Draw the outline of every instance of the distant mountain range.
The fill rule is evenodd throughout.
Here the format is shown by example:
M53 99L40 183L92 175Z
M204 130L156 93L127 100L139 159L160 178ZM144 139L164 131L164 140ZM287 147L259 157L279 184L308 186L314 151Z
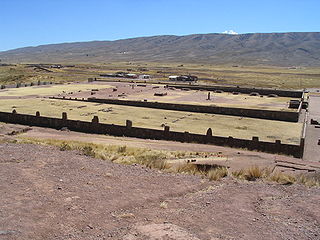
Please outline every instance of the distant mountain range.
M31 62L35 63L88 62L132 61L177 62L185 63L190 62L199 63L222 64L263 65L286 66L320 66L320 32L301 32L297 33L259 33L234 35L224 34L198 34L183 36L174 36L170 35L147 37L143 37L112 41L99 41L68 43L44 45L35 47L29 47L0 52L0 59L4 62Z

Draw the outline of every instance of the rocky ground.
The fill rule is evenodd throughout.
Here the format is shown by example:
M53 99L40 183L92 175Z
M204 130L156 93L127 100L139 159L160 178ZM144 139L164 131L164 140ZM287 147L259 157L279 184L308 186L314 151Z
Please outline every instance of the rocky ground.
M285 186L272 183L239 181L228 178L213 183L196 176L160 172L137 165L121 165L85 156L75 151L62 151L54 147L26 144L1 143L0 148L0 239L116 239L133 240L156 239L266 239L320 239L320 189L297 185Z

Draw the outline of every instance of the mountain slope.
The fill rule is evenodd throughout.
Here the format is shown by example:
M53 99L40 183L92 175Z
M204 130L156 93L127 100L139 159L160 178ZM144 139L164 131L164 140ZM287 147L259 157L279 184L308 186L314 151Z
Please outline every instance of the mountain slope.
M222 34L199 34L183 36L174 36L170 35L149 37L144 37L112 41L100 41L73 43L65 43L23 48L2 52L0 52L0 59L4 62L95 62L118 61L127 61L192 62L220 64L237 64L256 65L260 64L267 65L273 65L290 66L294 65L305 66L320 66L320 33L312 32L314 33L263 33L232 35Z

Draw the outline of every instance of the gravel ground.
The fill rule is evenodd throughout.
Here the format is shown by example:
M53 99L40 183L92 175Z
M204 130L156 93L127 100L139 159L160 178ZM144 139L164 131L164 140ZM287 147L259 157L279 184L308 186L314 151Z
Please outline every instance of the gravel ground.
M260 182L239 182L228 178L218 182L210 182L195 176L165 173L140 166L119 165L111 162L91 158L74 151L62 151L53 147L25 144L15 144L1 143L0 148L0 223L0 239L120 239L131 240L158 239L303 239L320 239L320 188L308 188L299 185L285 186Z

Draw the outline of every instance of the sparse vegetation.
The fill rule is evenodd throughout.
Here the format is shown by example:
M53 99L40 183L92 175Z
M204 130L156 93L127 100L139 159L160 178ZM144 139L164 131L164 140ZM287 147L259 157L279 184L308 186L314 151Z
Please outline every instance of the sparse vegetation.
M196 175L197 174L205 174L201 171L200 171L196 165L187 163L183 163L185 164L177 164L174 169L174 171L180 173Z
M264 173L264 170L262 169L257 166L252 166L254 167L251 167L245 171L244 178L249 181L254 181L258 179L263 177Z
M214 166L210 169L204 170L193 164L188 163L182 164L170 164L165 160L184 157L203 156L211 155L209 153L195 152L164 151L154 150L124 146L112 145L105 145L82 142L74 141L67 141L49 139L47 140L31 138L26 138L20 137L18 143L26 143L57 146L61 151L74 150L80 151L85 155L122 164L138 164L143 165L149 168L162 170L172 172L203 176L213 181L217 181L225 177L230 176L240 180L253 181L260 179L266 181L270 181L285 185L297 183L310 187L320 187L320 173L306 174L302 174L298 176L293 175L280 172L273 172L268 168L261 168L257 166L253 166L247 169L242 169L234 171L230 173L226 167L216 167Z
M316 187L320 186L320 175L319 173L307 174L293 175L288 173L278 172L274 172L272 171L268 168L261 168L257 166L254 166L247 169L243 169L237 170L232 172L232 176L238 179L243 180L254 181L258 179L263 179L263 180L275 182L284 185L288 185L296 183L298 184L302 184L306 186L311 187L316 186Z
M168 208L168 203L164 201L162 203L161 201L160 207L164 209Z
M202 83L219 84L232 84L242 86L265 87L288 88L307 88L319 86L319 68L313 67L308 67L292 69L275 67L247 66L243 66L233 67L229 65L195 64L187 63L183 64L177 63L165 63L150 62L146 63L130 63L131 72L139 74L147 74L152 75L155 80L166 81L169 75L179 75L189 73L192 75L197 75ZM112 62L114 63L102 64L93 63L91 64L78 64L71 68L51 69L51 72L40 71L22 64L9 66L2 66L0 69L0 83L5 84L15 84L18 82L43 82L41 81L58 82L85 81L89 78L97 77L97 72L112 73L119 71L127 71L128 67L128 62ZM139 65L147 63L148 67L147 71L139 71Z
M295 176L289 174L285 174L280 172L277 172L273 174L269 177L271 181L272 181L285 185L287 185L295 183L297 179L296 178Z
M208 171L207 176L209 179L210 180L215 181L220 180L220 179L225 177L228 176L228 171L226 167L217 167L219 168L215 168Z

